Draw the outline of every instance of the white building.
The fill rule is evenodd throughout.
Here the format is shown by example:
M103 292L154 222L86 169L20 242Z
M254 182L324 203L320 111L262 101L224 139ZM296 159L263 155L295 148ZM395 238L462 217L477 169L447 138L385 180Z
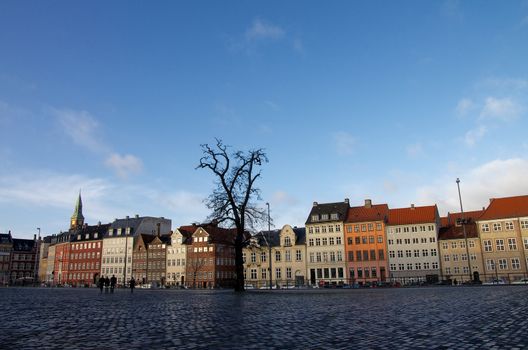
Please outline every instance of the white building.
M389 271L390 280L405 283L424 281L434 282L439 280L441 275L439 250L438 245L438 234L440 226L440 219L436 205L417 207L413 205L408 208L404 208L390 209L388 222L386 227L387 233L387 243L389 255Z
M166 260L167 259L166 267L167 285L180 286L185 285L186 257L186 250L187 244L184 244L189 237L183 234L176 228L170 235L170 245L167 246Z
M134 237L140 234L157 234L159 229L160 234L166 234L171 232L171 220L160 217L140 217L137 215L133 218L127 217L124 219L116 219L111 225L103 240L101 270L101 276L111 277L112 275L116 276L118 285L128 282L132 276L132 264Z

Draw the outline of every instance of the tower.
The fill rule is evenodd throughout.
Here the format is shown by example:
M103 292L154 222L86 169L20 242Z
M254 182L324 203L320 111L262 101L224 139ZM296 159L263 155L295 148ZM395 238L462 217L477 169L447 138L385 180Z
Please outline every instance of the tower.
M82 204L81 193L79 190L79 195L77 201L74 212L71 218L70 225L70 229L74 230L75 229L81 229L84 223L84 217L82 213Z

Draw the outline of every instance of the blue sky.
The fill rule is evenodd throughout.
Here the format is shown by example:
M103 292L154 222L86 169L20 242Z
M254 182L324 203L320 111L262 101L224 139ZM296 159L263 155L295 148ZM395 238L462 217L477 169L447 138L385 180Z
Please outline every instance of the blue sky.
M11 230L16 237L31 237L39 226L45 235L67 229L78 191L82 189L86 222L93 224L135 214L169 217L174 227L204 220L208 213L202 202L213 187L213 177L205 171L195 169L201 154L200 145L221 138L234 149L265 148L271 161L263 167L260 185L264 202L270 202L275 225L303 225L313 201L328 202L350 198L351 205L361 205L365 198L394 207L437 203L442 214L459 209L455 179L460 176L465 209L479 209L492 197L528 194L528 141L526 137L528 109L528 1L337 1L333 2L279 1L114 2L2 1L0 5L0 232Z

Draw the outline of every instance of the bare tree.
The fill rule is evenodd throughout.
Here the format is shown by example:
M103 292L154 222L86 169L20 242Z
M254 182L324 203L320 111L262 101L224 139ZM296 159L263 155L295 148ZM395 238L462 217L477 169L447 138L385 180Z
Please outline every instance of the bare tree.
M208 217L222 225L236 228L235 249L236 281L235 291L244 291L244 270L242 252L246 239L246 228L252 228L266 218L266 213L264 209L257 206L253 201L260 200L260 191L254 184L261 175L259 168L264 162L268 163L268 159L263 149L245 151L237 151L233 153L228 153L228 147L220 140L216 138L216 144L212 146L205 144L201 145L203 155L197 168L208 169L212 171L216 178L216 187L205 201L207 206L213 213Z

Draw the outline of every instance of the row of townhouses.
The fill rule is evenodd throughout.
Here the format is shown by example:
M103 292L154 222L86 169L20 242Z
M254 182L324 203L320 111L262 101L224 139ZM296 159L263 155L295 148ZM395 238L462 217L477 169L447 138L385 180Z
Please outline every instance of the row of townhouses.
M387 204L375 204L368 199L358 206L350 206L349 200L333 203L314 203L303 228L284 225L281 230L265 231L246 237L247 244L244 250L245 280L248 288L301 286L299 285L326 286L351 284L410 283L452 281L502 281L508 283L528 276L528 196L491 199L487 207L481 210L462 213L448 213L446 217L440 217L436 206L412 206L405 208L389 208ZM78 286L93 285L102 277L116 276L118 284L125 284L133 277L139 285L182 286L197 288L231 287L234 283L235 271L234 242L236 230L223 228L214 223L188 225L171 230L171 220L160 217L127 217L108 224L86 225L82 212L82 199L79 195L68 231L38 239L28 240L13 239L10 233L0 235L0 284L21 284L37 279L46 284L64 284Z

